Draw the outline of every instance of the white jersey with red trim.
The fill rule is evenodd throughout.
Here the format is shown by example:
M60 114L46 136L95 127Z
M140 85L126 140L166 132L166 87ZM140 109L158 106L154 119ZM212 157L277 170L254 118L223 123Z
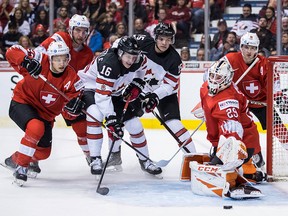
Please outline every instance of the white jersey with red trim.
M101 54L82 70L79 71L78 74L84 83L85 89L88 90L92 90L96 92L95 97L95 102L101 112L104 116L115 115L114 108L111 98L111 96L119 96L127 85L132 82L133 78L143 78L146 70L147 58L143 56L141 56L139 63L135 63L128 69L124 67L119 59L116 48L110 48L101 53Z
M162 53L156 53L155 48L155 42L153 38L148 36L140 35L135 36L135 37L141 49L148 59L147 67L145 76L145 80L148 85L144 91L150 92L152 91L158 95L159 99L161 99L169 95L171 95L177 92L179 85L179 80L182 66L182 62L180 57L177 51L171 46L166 52Z

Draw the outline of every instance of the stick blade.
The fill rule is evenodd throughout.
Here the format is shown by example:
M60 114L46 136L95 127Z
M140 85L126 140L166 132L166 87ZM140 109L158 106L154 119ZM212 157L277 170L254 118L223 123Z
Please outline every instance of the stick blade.
M170 161L166 160L161 160L155 163L155 164L160 167L164 167L167 166Z
M96 192L102 195L107 195L109 192L109 188L105 187L101 187L103 188L97 188Z

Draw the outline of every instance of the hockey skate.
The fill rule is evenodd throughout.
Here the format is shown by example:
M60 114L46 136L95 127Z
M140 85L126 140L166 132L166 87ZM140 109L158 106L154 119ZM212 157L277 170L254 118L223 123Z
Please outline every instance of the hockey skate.
M238 186L230 189L224 196L228 197L232 199L238 199L236 200L243 199L254 199L259 198L264 196L261 192L261 191L251 186L243 184L242 184Z
M27 180L27 175L28 169L27 167L17 166L17 167L13 175L15 178L14 177L14 181L13 184L14 182L17 186L22 187Z
M112 152L108 161L107 167L107 171L113 171L111 172L115 171L119 172L123 170L121 165L122 163L121 155L121 151L120 150L116 152ZM104 162L103 165L104 167Z
M101 175L101 174L103 170L103 168L101 156L97 156L99 157L91 157L92 161L90 164L91 170L91 174L94 175Z
M32 161L34 162L30 162L28 168L27 176L30 178L36 178L37 176L41 171L41 169L40 169L38 161Z
M160 174L162 173L162 169L161 168L157 166L149 160L139 160L139 161L141 168L143 171L148 173L152 175L153 176L157 177L161 179L163 178Z
M3 166L14 172L17 166L17 164L12 160L12 156L11 156L7 158L6 158L4 162L4 164L2 164Z

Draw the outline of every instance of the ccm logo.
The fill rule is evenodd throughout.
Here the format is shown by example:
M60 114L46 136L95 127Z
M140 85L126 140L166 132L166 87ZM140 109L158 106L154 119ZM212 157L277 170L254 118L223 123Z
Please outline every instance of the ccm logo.
M219 168L218 167L204 166L199 166L198 169L199 171L208 172L217 172Z

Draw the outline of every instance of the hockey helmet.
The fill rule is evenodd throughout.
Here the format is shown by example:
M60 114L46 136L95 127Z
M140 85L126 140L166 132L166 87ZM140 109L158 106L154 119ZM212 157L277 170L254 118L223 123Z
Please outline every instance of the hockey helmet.
M61 41L55 41L51 43L48 48L47 53L49 57L50 62L53 56L64 55L68 55L69 60L70 62L70 55L69 51L70 51L68 47L65 42Z
M210 96L214 96L231 85L232 79L233 79L234 71L228 61L225 57L223 57L212 65L209 69L208 72L208 93Z
M240 42L240 48L242 48L242 45L248 45L252 46L257 47L257 51L258 53L258 49L260 42L260 41L256 33L252 33L248 32L246 33L241 37Z
M156 37L160 35L167 36L169 36L174 37L175 35L175 31L172 26L171 24L163 23L159 23L154 29L154 34Z
M87 17L83 15L80 15L76 14L74 15L73 15L69 21L69 28L68 30L71 37L72 39L72 32L75 26L76 27L80 27L87 28L87 36L89 35L90 27L90 23Z
M138 55L142 52L141 51L136 39L133 37L123 36L120 40L118 44L118 54L120 58L124 53L124 52L128 53L132 55Z

